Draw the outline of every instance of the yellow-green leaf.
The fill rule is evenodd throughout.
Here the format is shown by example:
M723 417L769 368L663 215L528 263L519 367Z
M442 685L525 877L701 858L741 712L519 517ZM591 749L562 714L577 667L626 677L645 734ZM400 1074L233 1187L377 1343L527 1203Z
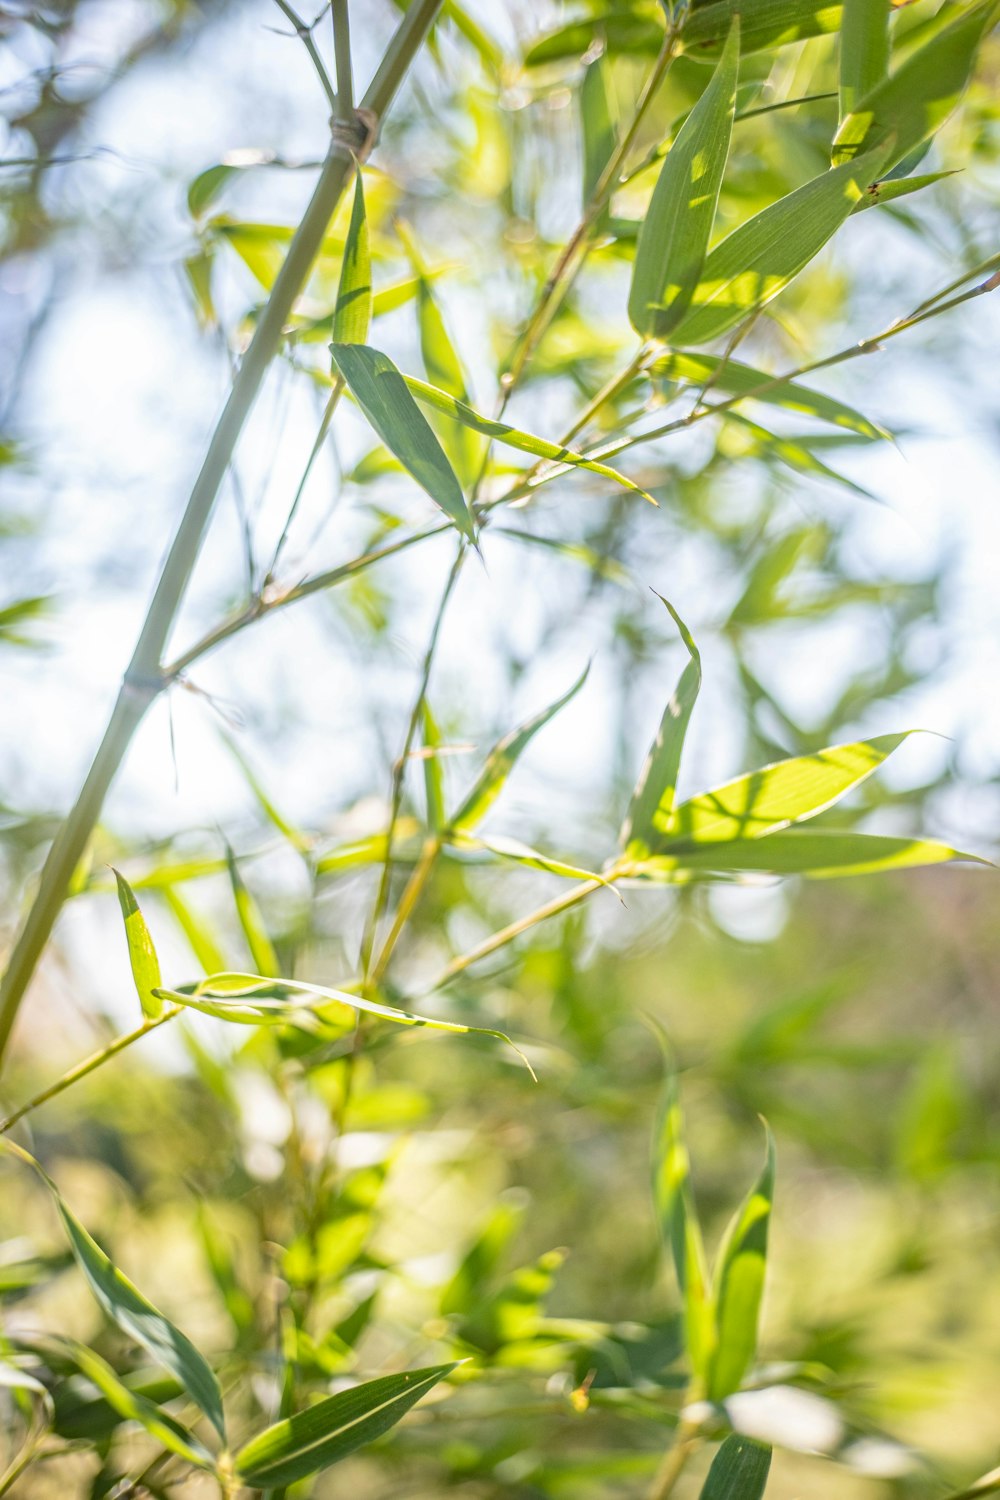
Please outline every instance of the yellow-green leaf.
M155 947L131 886L119 872L114 870L118 896L124 922L129 956L133 979L144 1016L152 1021L162 1015L163 1005L156 993L161 983L160 967Z
M719 1402L735 1391L752 1363L756 1351L760 1311L765 1279L768 1233L774 1192L775 1152L773 1136L766 1124L766 1153L764 1167L757 1182L729 1225L717 1255L713 1288L716 1328L715 1346L708 1367L707 1395L709 1400Z
M684 1136L684 1123L676 1071L668 1061L653 1145L653 1195L662 1241L672 1257L684 1307L686 1341L693 1374L705 1377L713 1343L713 1311L704 1246L690 1179L690 1163Z
M351 215L345 244L332 327L332 338L335 343L364 344L368 335L373 305L372 281L368 232L362 175L359 167L355 175L355 189Z
M860 100L879 84L887 74L889 57L889 27L890 7L889 0L844 0L840 34L840 113L842 119L852 113Z

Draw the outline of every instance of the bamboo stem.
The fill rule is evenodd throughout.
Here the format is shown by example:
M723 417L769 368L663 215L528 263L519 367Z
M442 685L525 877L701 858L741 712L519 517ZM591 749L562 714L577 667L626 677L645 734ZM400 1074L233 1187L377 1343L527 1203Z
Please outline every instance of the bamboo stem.
M322 167L314 193L298 228L230 392L166 560L112 715L81 792L48 853L37 892L0 985L0 1061L4 1052L24 994L63 903L73 875L100 814L107 793L148 706L169 680L160 670L163 650L194 568L214 503L267 369L280 346L289 314L302 290L354 164L354 154L336 141ZM411 62L435 18L442 0L414 0L392 39L362 104L378 121L386 112Z

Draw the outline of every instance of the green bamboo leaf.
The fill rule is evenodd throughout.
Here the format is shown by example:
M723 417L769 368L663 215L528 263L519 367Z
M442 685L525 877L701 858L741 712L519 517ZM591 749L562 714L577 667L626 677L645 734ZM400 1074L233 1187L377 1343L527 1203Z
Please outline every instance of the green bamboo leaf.
M534 1072L521 1051L507 1034L495 1029L442 1020L393 1007L352 992L289 979L227 970L178 989L160 989L161 997L223 1020L246 1025L295 1026L318 1034L343 1028L336 1025L337 1015L344 1007L399 1024L459 1035L478 1035L502 1041L519 1056L534 1078ZM296 997L304 997L304 1004L295 1003Z
M833 162L845 163L862 153L885 152L884 168L898 162L939 129L957 105L971 77L981 40L1000 14L999 0L980 0L934 33L891 74L866 93L842 122L833 143ZM953 12L946 6L940 17L945 21Z
M786 759L739 777L688 800L666 815L653 814L653 853L679 853L709 842L760 839L821 813L867 779L913 730L825 748L809 755Z
M154 1306L111 1261L66 1204L54 1182L30 1153L6 1140L0 1147L11 1152L33 1169L50 1192L69 1239L74 1257L102 1311L130 1338L134 1340L179 1381L191 1398L207 1416L221 1439L225 1442L225 1426L220 1388L214 1374L204 1358L187 1337Z
M886 178L870 185L853 211L857 213L882 204L887 204L933 185L953 175L958 175L954 169L898 179Z
M470 832L482 819L500 794L514 765L530 741L575 695L583 685L589 672L589 664L574 685L561 697L552 704L503 737L491 750L480 774L467 794L449 820L449 832Z
M821 174L735 229L709 253L689 312L674 331L676 344L700 344L718 337L773 300L821 250L859 202L867 185L877 178L888 157L884 147Z
M212 1456L191 1432L152 1401L123 1383L111 1366L91 1349L63 1336L59 1344L79 1370L97 1390L119 1418L140 1423L162 1448L198 1468L213 1470L215 1466Z
M376 433L416 481L465 535L474 543L475 535L473 520L457 477L438 440L410 394L408 383L385 354L368 346L333 343L331 347L335 362L352 393Z
M737 1434L731 1434L722 1444L714 1458L700 1494L700 1500L761 1500L765 1490L771 1462L772 1451L769 1446Z
M490 438L540 458L565 466L556 471L537 477L532 483L531 488L558 476L573 467L579 467L604 477L656 504L650 495L639 486L614 469L571 450L516 428L507 423L486 418L464 403L431 385L412 377L404 377L406 386L418 400L447 415Z
M672 1257L684 1307L686 1344L693 1374L704 1379L712 1349L714 1315L702 1234L693 1195L677 1074L668 1055L665 1078L653 1144L653 1196L662 1240Z
M359 166L355 174L355 192L342 263L332 327L333 343L364 345L367 339L373 310L372 280L368 231L362 174Z
M627 312L632 325L642 338L665 339L687 313L702 273L729 151L735 111L739 56L739 20L734 23L715 72L672 145L658 177L638 239Z
M651 746L632 797L620 835L620 845L628 858L640 858L648 852L658 826L669 822L673 812L680 761L691 715L700 690L702 675L700 654L692 636L669 601L659 596L676 624L690 658L664 711L656 738Z
M870 93L887 76L889 57L889 30L890 0L844 0L840 34L840 114L842 119L851 114L861 99Z
M768 1233L774 1193L775 1167L775 1147L771 1131L766 1125L766 1153L764 1167L757 1182L729 1225L718 1252L714 1274L713 1299L715 1305L716 1339L708 1369L707 1398L718 1403L736 1390L753 1361L757 1346L758 1326L765 1279Z
M345 870L385 862L387 855L387 836L385 832L379 832L347 842L330 849L316 860L316 875L335 874ZM411 846L414 857L419 850L418 838L420 827L417 821L411 818L400 818L395 824L392 854L393 861L405 860L408 856L407 845Z
M459 1338L490 1354L495 1354L505 1346L537 1337L543 1327L545 1303L565 1258L565 1252L557 1249L543 1253L537 1260L512 1272L502 1283L459 1327Z
M500 1201L490 1214L483 1229L467 1251L454 1275L442 1292L440 1306L441 1315L468 1314L485 1299L485 1289L503 1254L521 1223L526 1206L523 1200L513 1197Z
M674 883L687 872L749 872L778 875L801 875L813 878L834 878L957 861L990 862L936 841L832 830L790 828L759 839L740 839L699 848L690 847L677 855L664 854L638 862L630 873L659 882Z
M163 891L163 897L187 940L195 957L206 973L218 972L226 969L226 958L210 927L192 908L173 886L166 886Z
M114 870L119 900L125 927L130 963L134 982L143 1014L148 1020L155 1020L162 1014L163 1004L156 993L161 983L160 967L154 944L131 887L119 871Z
M505 859L566 878L578 881L598 880L603 884L611 883L602 875L545 854L518 840L503 836L487 837L480 835L473 837L450 836L448 841L456 847L473 850L484 849Z
M375 1440L396 1424L422 1396L457 1366L452 1363L384 1377L340 1392L291 1417L277 1423L255 1437L235 1455L235 1471L243 1484L258 1489L289 1485L306 1476L325 1470L362 1446Z
M848 477L833 469L818 458L805 440L790 436L776 434L754 422L736 410L730 410L725 415L725 419L741 428L750 441L750 451L755 456L775 459L797 472L816 478L837 483L865 499L872 500L876 498L872 493Z
M653 363L649 372L653 378L672 382L683 381L693 385L711 384L711 388L727 395L738 395L814 417L873 440L890 437L887 431L844 402L791 380L784 380L736 361L692 351L672 351ZM868 206L874 200L869 190L858 205ZM890 184L884 182L879 185L879 192Z
M813 37L836 32L841 22L841 0L754 0L751 6L744 0L710 0L710 4L692 4L684 25L683 44L686 56L708 59L717 55L726 41L733 18L739 14L741 21L741 51L745 54L791 44Z
M614 106L611 71L607 54L603 52L586 66L579 94L580 125L583 143L583 170L582 201L585 206L589 203L617 144L617 113ZM595 227L600 231L607 217L607 206L604 207Z
M427 817L427 824L433 833L441 832L445 824L444 778L443 768L439 752L442 743L440 731L426 698L424 696L421 703L424 751L423 763Z
M222 734L222 741L241 770L244 780L266 819L276 828L298 853L307 855L311 847L311 842L304 832L293 825L280 811L267 791L258 775L240 746L229 734Z
M280 964L276 951L268 933L258 904L246 886L239 871L233 851L227 845L227 867L238 918L254 963L260 972L267 975L277 975L280 970Z

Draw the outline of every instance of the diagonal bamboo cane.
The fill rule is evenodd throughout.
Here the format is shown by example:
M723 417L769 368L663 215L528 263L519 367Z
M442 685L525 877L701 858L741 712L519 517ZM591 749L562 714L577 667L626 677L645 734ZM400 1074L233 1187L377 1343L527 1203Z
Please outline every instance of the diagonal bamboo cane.
M106 729L82 789L48 852L36 895L19 934L0 987L0 1060L8 1041L25 992L61 908L74 873L101 812L104 800L147 709L169 681L161 666L162 655L199 554L214 503L268 367L278 351L289 314L306 281L330 221L354 167L354 156L343 121L337 120L331 149L223 409L158 581L149 609ZM382 119L439 10L441 0L414 0L392 39L355 119Z

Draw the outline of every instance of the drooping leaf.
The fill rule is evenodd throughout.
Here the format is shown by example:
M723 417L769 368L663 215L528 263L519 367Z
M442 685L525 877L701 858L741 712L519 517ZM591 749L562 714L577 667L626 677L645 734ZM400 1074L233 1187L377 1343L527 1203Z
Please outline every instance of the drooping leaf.
M501 792L514 765L534 735L550 721L575 695L583 685L589 672L589 664L576 683L559 699L502 738L491 750L480 774L467 794L449 820L449 829L455 832L470 832L480 822Z
M711 842L760 839L814 816L828 808L869 777L912 731L824 748L812 754L782 760L731 781L684 802L665 817L654 813L651 845L654 852L675 852L670 845L686 848Z
M133 1339L180 1382L191 1398L207 1416L221 1439L225 1442L225 1425L219 1384L207 1361L186 1336L150 1302L112 1262L66 1204L56 1185L36 1160L22 1148L9 1141L0 1146L12 1152L33 1169L50 1192L69 1239L74 1257L102 1311L129 1337Z
M887 204L916 192L920 191L956 174L955 169L897 179L887 177L869 185L853 212L857 213L876 206Z
M715 1306L716 1340L708 1368L707 1395L709 1400L719 1402L735 1391L752 1363L756 1351L760 1310L764 1286L769 1225L774 1193L775 1165L774 1139L766 1125L766 1158L759 1179L729 1225L718 1252L714 1274L713 1299Z
M487 1036L505 1043L531 1068L509 1036L497 1030L433 1018L387 1005L359 994L294 980L240 972L223 972L176 990L160 990L163 998L224 1020L247 1025L292 1025L321 1034L326 1030L343 1030L336 1026L337 1013L347 1008L401 1024L455 1034ZM303 997L303 1003L296 1003L298 997Z
M656 738L651 746L632 797L620 835L620 844L627 857L640 857L649 849L659 815L660 821L669 821L673 811L680 760L692 712L699 693L702 678L700 654L691 634L670 603L661 599L677 625L689 656L689 660L665 709Z
M783 380L736 361L691 351L672 351L651 364L650 373L653 377L669 381L684 381L693 385L711 384L711 388L727 395L738 395L821 419L841 428L875 440L888 437L886 430L846 403L791 380ZM865 193L863 201L870 199L870 193Z
M274 976L280 971L280 962L268 932L258 904L244 882L232 850L227 848L227 866L238 918L254 963L262 974Z
M679 132L661 168L639 236L627 309L632 326L644 338L665 339L681 320L690 305L703 269L729 151L735 110L739 54L739 19L733 25L714 75Z
M474 524L460 484L437 438L411 396L408 383L385 354L368 346L333 343L331 347L334 360L356 400L376 433L416 481L455 524L471 540L475 540Z
M922 866L957 860L984 863L989 862L936 841L832 830L791 828L768 834L766 838L713 843L699 848L690 845L674 855L665 853L637 862L633 873L644 879L673 883L686 872L752 872L777 875L802 875L813 878L831 878Z
M111 1366L94 1351L75 1341L61 1336L60 1344L86 1379L93 1385L119 1418L140 1423L162 1448L196 1467L211 1470L215 1467L211 1454L183 1425L146 1397L123 1383Z
M344 251L332 326L332 339L335 343L366 344L373 310L373 298L369 240L362 174L359 166L355 174L355 188L350 221Z
M774 433L735 410L729 410L725 415L725 419L738 426L749 443L751 452L764 459L774 459L799 473L838 484L868 500L874 500L872 493L847 476L832 468L819 459L805 439ZM743 456L745 450L739 449L739 457Z
M858 203L868 183L877 178L888 157L884 147L837 166L772 204L733 231L709 253L689 311L674 332L677 345L700 344L722 335L777 296L820 251Z
M163 1003L156 993L161 983L160 967L155 947L131 886L116 869L114 872L125 929L132 975L143 1014L148 1020L155 1020L163 1013Z
M532 488L574 467L579 467L604 477L656 504L643 489L616 470L564 447L516 428L505 422L488 419L464 403L428 384L411 377L405 377L406 386L418 400L495 440L535 456L563 466L558 471L540 475L532 482Z
M938 29L889 76L867 93L842 121L833 145L833 162L843 164L863 153L884 152L883 168L900 161L941 126L954 109L969 82L982 38L1000 13L997 0L982 0L962 11L942 29ZM943 21L953 14L949 7L940 14Z
M237 1475L245 1485L259 1489L284 1486L330 1467L358 1448L378 1438L398 1422L420 1398L456 1367L454 1363L386 1376L340 1392L272 1426L251 1440L234 1456Z
M840 34L840 111L841 119L851 114L861 100L882 82L888 71L890 0L844 0Z
M761 1500L765 1490L771 1462L772 1449L767 1445L735 1433L725 1439L714 1458L700 1494L700 1500Z
M705 1377L714 1335L712 1299L702 1235L690 1181L690 1164L684 1134L684 1123L676 1071L668 1058L666 1073L653 1144L653 1196L662 1239L672 1258L684 1306L686 1342L692 1369L696 1376Z

